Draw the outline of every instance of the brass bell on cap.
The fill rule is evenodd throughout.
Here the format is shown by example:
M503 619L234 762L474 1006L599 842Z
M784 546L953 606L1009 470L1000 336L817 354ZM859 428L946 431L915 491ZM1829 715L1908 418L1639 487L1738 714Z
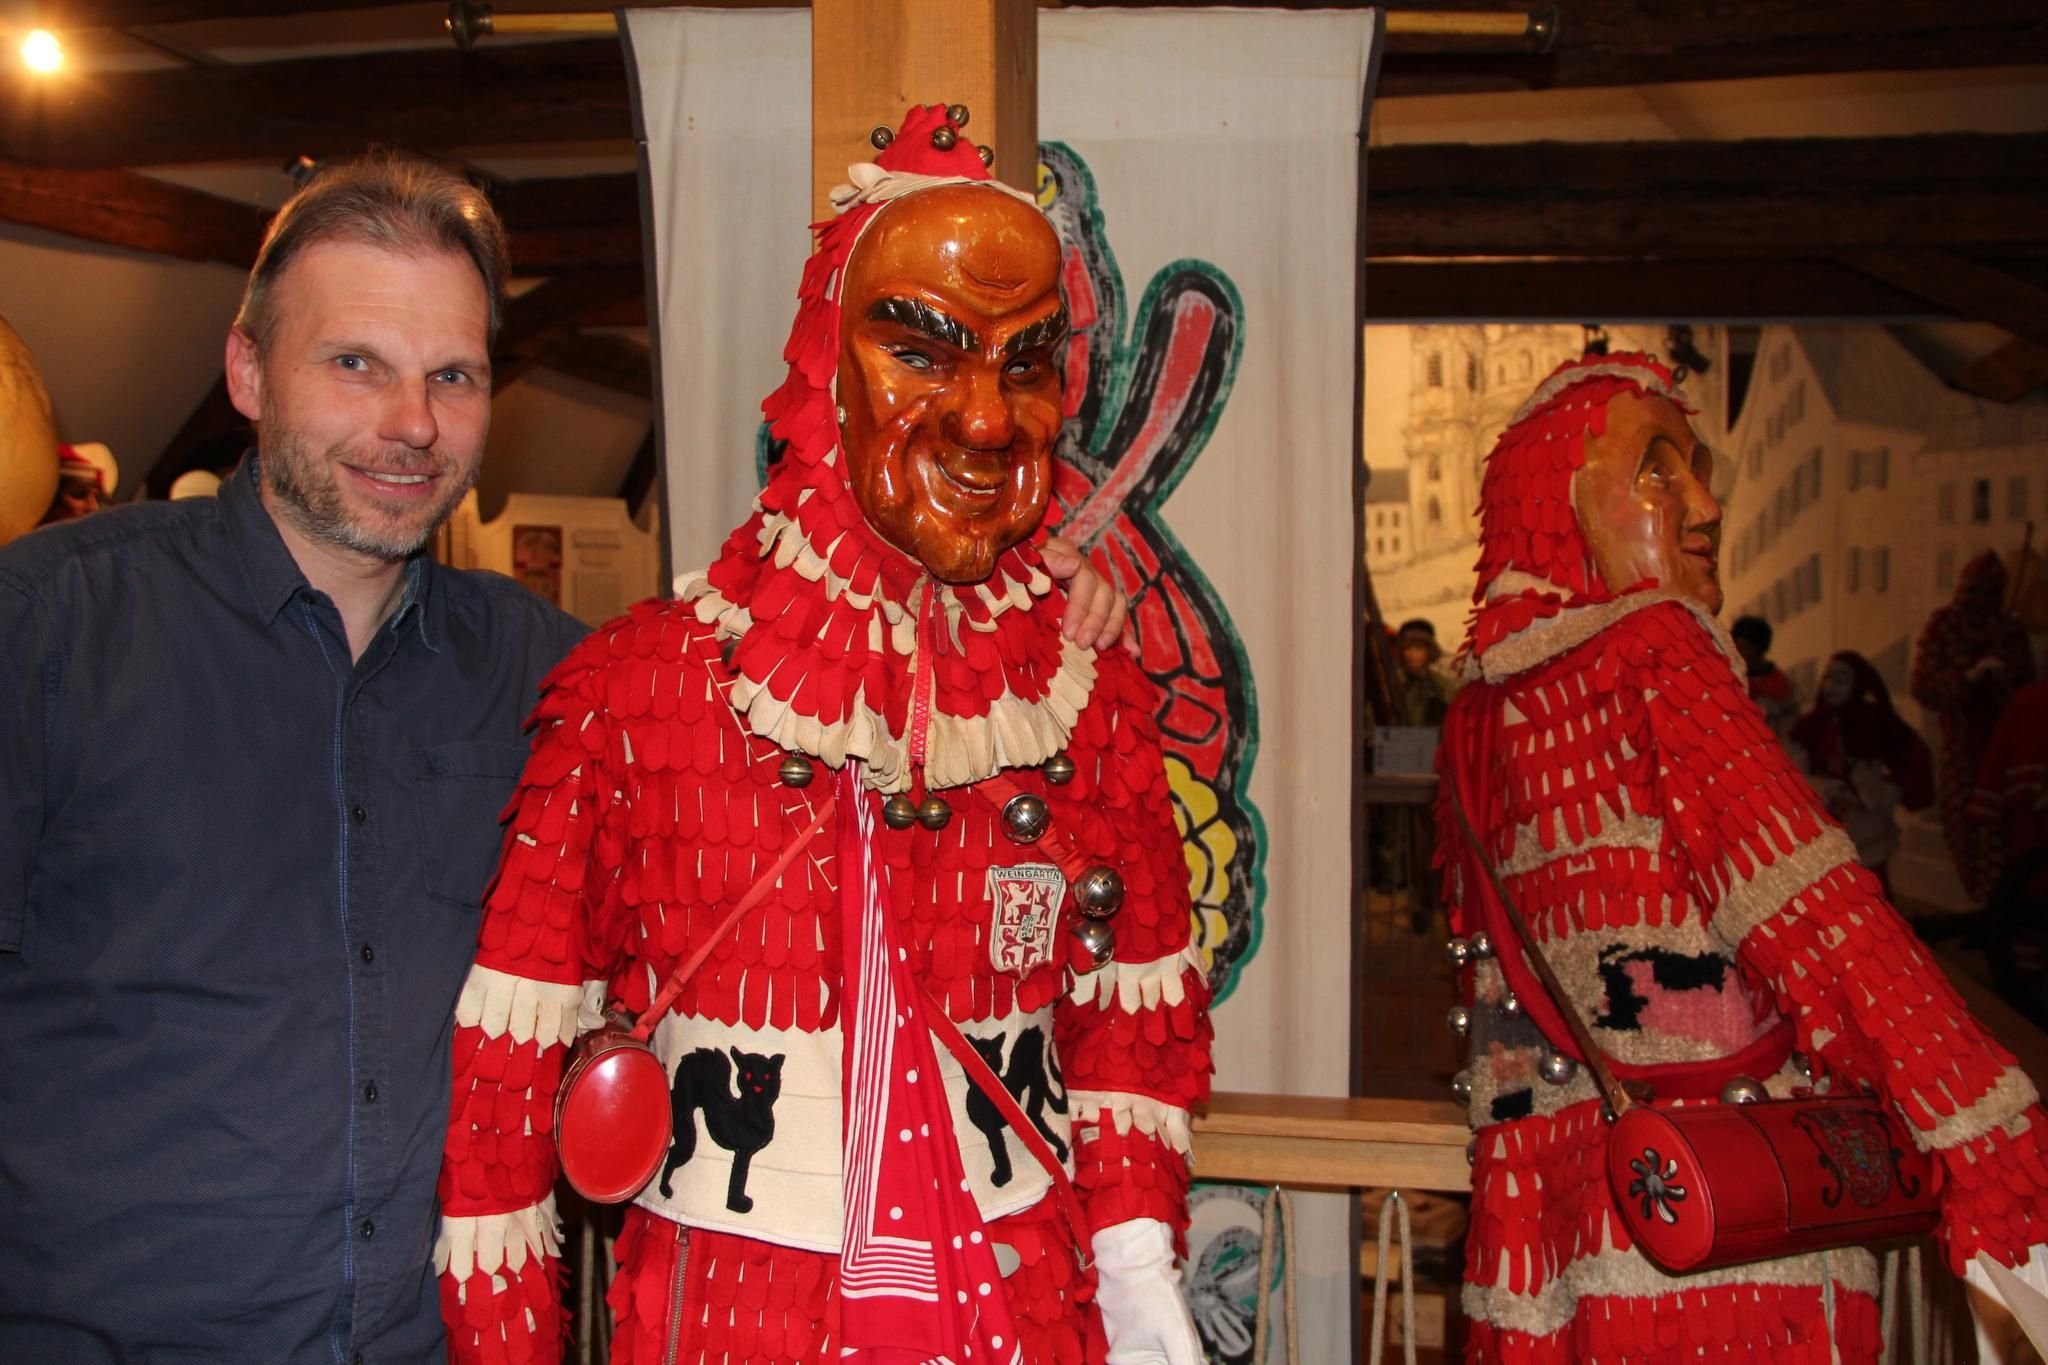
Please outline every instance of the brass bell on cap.
M1545 1082L1554 1085L1567 1084L1577 1073L1577 1063L1571 1058L1554 1050L1540 1056L1537 1065L1538 1073Z
M1076 904L1084 916L1098 920L1107 919L1115 915L1123 902L1125 889L1122 877L1114 868L1098 865L1085 873L1074 889Z
M1729 1104L1747 1104L1760 1102L1770 1098L1763 1082L1748 1076L1739 1075L1730 1079L1722 1088L1719 1095L1721 1102Z
M887 149L894 140L894 131L886 125L878 125L870 132L869 139L872 146L878 151Z
M963 129L968 125L970 118L970 111L966 105L959 103L955 103L948 106L946 110L946 120L955 130Z
M1024 792L1011 798L1003 807L1002 818L1005 834L1014 842L1029 843L1041 837L1050 823L1049 808L1043 798Z
M917 819L917 806L905 793L895 793L884 801L882 813L885 824L892 829L900 830L909 828Z
M1077 768L1072 758L1062 751L1055 754L1046 760L1042 766L1042 772L1047 781L1054 784L1063 785L1073 779Z
M1455 1099L1460 1103L1469 1103L1472 1094L1473 1084L1470 1070L1459 1070L1451 1080L1451 1089Z
M789 752L781 761L778 768L778 778L786 786L800 789L806 787L813 781L815 770L812 762L807 756Z
M951 821L952 809L946 801L934 795L929 795L917 805L916 815L917 821L926 829L934 831L942 830Z
M1473 959L1479 961L1489 960L1494 956L1495 950L1489 934L1483 929L1472 935L1470 942L1470 948Z
M986 144L978 144L976 148L977 154L984 167L992 167L995 156L994 149Z
M932 131L931 140L933 147L942 151L950 150L957 144L958 135L954 128L949 125L942 125Z
M1108 963L1114 950L1114 931L1106 921L1092 919L1080 919L1073 925L1071 931L1089 953L1093 969L1099 969Z
M1471 947L1465 939L1453 938L1446 943L1444 951L1446 959L1455 969L1462 969L1472 961Z
M1468 1036L1471 1022L1470 1010L1462 1005L1452 1006L1446 1017L1447 1026L1454 1035L1461 1038Z

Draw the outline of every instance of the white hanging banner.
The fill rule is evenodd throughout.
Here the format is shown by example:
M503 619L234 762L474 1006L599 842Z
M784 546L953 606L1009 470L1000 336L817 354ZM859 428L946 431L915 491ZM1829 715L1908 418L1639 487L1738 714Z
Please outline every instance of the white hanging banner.
M1161 720L1196 900L1195 934L1217 992L1217 1089L1339 1096L1347 1093L1351 1045L1352 805L1356 421L1360 142L1381 19L1376 11L1300 12L1051 10L1040 13L1040 199L1064 240L1073 341L1059 491L1067 533L1086 543L1137 604L1144 666L1164 690ZM802 12L626 11L652 190L672 562L680 569L705 563L746 513L756 482L760 398L780 382L794 290L808 249L810 35ZM1258 1192L1209 1186L1193 1199L1189 1292L1213 1360L1248 1361L1257 1284ZM1358 1306L1346 1197L1296 1198L1302 1360L1351 1359Z

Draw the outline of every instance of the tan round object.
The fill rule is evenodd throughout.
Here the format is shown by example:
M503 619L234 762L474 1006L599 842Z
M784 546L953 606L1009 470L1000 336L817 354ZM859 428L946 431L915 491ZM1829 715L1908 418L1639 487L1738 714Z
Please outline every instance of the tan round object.
M0 317L0 545L35 527L51 504L58 478L57 439L50 401L27 345L5 320Z
M217 496L222 482L221 477L209 470L195 469L180 475L171 485L168 491L169 501Z

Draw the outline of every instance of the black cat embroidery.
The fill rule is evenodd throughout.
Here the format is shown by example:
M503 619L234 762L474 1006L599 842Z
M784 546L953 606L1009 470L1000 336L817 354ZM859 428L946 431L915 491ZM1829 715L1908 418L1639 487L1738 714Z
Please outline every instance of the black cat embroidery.
M660 1182L662 1195L673 1198L672 1177L675 1170L691 1160L697 1147L696 1110L703 1110L705 1131L712 1142L734 1154L725 1207L737 1213L750 1213L754 1202L745 1192L752 1156L770 1143L774 1135L773 1109L779 1094L783 1054L765 1056L733 1048L729 1051L699 1047L680 1061L672 1085L673 1137ZM737 1065L737 1093L732 1089L733 1065Z
M1024 1030L1017 1039L1006 1069L1003 1064L1004 1037L968 1039L1062 1161L1068 1156L1067 1145L1044 1120L1043 1113L1048 1104L1058 1115L1067 1113L1064 1084L1055 1060L1050 1065L1042 1031L1036 1027ZM995 1103L970 1081L966 1103L968 1118L988 1141L994 1165L991 1180L996 1187L1006 1186L1013 1176L1005 1134L1007 1124Z

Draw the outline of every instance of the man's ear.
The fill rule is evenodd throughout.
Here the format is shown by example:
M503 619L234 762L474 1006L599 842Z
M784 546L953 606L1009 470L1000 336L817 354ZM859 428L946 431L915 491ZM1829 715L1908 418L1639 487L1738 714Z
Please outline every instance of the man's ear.
M232 327L227 335L224 363L225 379L229 396L236 410L252 422L260 420L262 405L262 379L260 359L255 341L238 327Z

